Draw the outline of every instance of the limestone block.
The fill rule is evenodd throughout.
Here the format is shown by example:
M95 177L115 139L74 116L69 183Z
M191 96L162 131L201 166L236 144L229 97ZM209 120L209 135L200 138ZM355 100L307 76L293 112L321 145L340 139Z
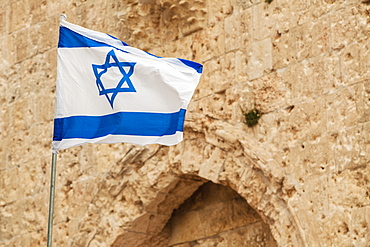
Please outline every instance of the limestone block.
M326 103L327 101L327 114L328 120L327 127L329 132L334 132L341 131L347 128L352 127L356 125L359 117L357 110L355 96L355 87L347 87L347 88L327 96Z
M230 106L230 110L232 113L231 120L230 118L230 123L234 123L239 125L246 126L245 123L245 118L244 114L247 113L255 107L254 97L252 88L249 85L245 84L240 84L233 87L226 91L226 96L227 102Z
M291 32L291 29L296 26L299 20L299 17L300 13L299 13L294 10L295 6L295 4L291 4L291 1L287 0L281 0L276 4L274 5L275 9L273 10L276 14L277 15L276 28L278 33L283 34ZM307 9L307 7L305 11L309 10Z
M42 194L44 195L39 195L34 198L32 197L28 197L21 200L18 200L13 203L0 208L0 221L1 225L0 230L0 234L1 240L11 239L14 235L15 236L22 234L26 234L29 232L39 231L40 230L47 225L47 215L46 198L46 194ZM41 205L37 204L41 202Z
M361 59L363 75L364 75L363 77L367 80L369 77L370 79L370 60L368 59L370 56L370 48L369 50L370 44L370 39L367 39L364 43L362 47L361 48L361 55L360 53Z
M81 176L81 172L78 165L78 155L76 151L76 150L80 150L83 148L81 147L75 147L73 151L73 149L68 149L62 152L58 155L58 166L56 172L56 180L57 186L62 186L68 184L69 184L73 181L76 181ZM49 172L51 165L51 161L50 156L48 157L49 161L49 163L46 158L45 161L47 169L47 172ZM69 160L69 162L62 162L66 160Z
M184 150L182 163L181 164L181 168L180 168L183 173L194 173L198 172L202 163L204 159L203 154L203 152L199 152L199 150L203 150L206 145L204 142L201 142L195 139L196 140L185 140Z
M176 185L167 192L170 194L179 197L186 198L190 197L205 181L201 179L181 179L175 184Z
M260 77L266 73L270 72L272 68L272 46L270 38L266 38L266 39L252 43L247 49L248 55L248 69L247 71L249 79L252 80L257 78Z
M235 21L240 25L239 34L237 39L240 43L240 45L236 47L245 47L251 43L253 38L253 12L253 8L250 8L241 10L238 18L240 19ZM228 44L228 40L226 43Z
M66 199L68 198L67 196L68 188L64 187L56 187L55 191L54 210L54 224L67 221L68 215L67 213L69 209L69 201ZM50 184L48 184L46 185L50 187Z
M40 1L36 0L29 0L30 14L32 15L32 19L31 24L34 25L46 19L46 7L47 6L46 2L42 1L40 4Z
M0 144L0 171L1 171L5 170L8 166L8 160L9 154L8 145L8 138L4 133L4 131L0 131L2 132L2 134L0 134L1 141L2 140Z
M330 197L330 201L332 205L337 206L350 207L352 204L352 207L364 207L370 205L370 198L368 197L369 191L369 186L367 182L370 176L368 167L364 166L354 170L345 170L339 174L333 174L329 179Z
M220 93L220 94L224 92L234 84L235 72L235 53L229 53L225 55L215 59L205 62L204 67L204 71L199 84L195 91L193 98L198 99L211 95L213 93Z
M248 134L254 137L258 142L265 143L275 143L276 134L277 135L279 135L278 130L278 123L280 123L276 120L276 116L274 114L267 113L263 114L262 114L261 118L258 120L258 124L252 128L246 127L247 128L251 130ZM276 147L272 146L273 149L276 149Z
M12 71L8 68L15 63L15 47L14 36L12 35L5 35L0 38L0 62L2 66L5 66L0 70L3 71L4 76L5 75L9 75L9 71L10 73Z
M238 216L246 214L246 210L245 205L245 201L238 201L236 198L228 203L221 203L210 205L203 210L199 211L200 222L208 227L203 230L206 237L207 236L212 236L225 231L243 226L243 225L250 224L257 219L249 218L244 219Z
M135 247L142 246L150 246L148 243L150 239L150 236L142 234L143 233L129 232L124 232L126 233L119 236L118 237L111 246L115 247L124 246L131 246ZM158 246L162 247L161 245Z
M336 169L335 164L335 151L334 153L335 144L329 135L316 143L312 142L312 143L307 142L299 146L288 148L287 155L284 161L284 165L286 165L286 171L290 174L295 174L291 177L300 189L303 183L306 183L306 179L312 176L322 176L329 173L334 171ZM322 156L322 152L325 152L326 155Z
M319 56L309 60L308 65L310 68L312 65L313 74L313 78L314 78L313 82L315 90L310 95L315 96L325 93L330 93L336 89L343 85L341 80L340 63L340 58L336 56L329 55L324 57L323 56ZM311 84L310 87L314 87Z
M110 27L104 23L108 22L108 18L104 18L107 14L108 5L108 1L94 0L96 1L87 1L73 0L71 4L73 12L70 17L74 19L74 24L76 21L80 25L90 29L96 30L108 33L107 28L110 32ZM116 21L115 27L117 27L117 24L123 24L116 18L119 13L112 15L111 19ZM123 29L118 27L111 35L117 37L117 31L121 31L119 30ZM91 14L91 9L95 8L99 10L96 14ZM69 13L67 13L68 18L69 20ZM116 4L119 5L119 3Z
M255 107L263 113L267 113L283 107L285 106L286 102L286 92L285 85L283 82L283 73L278 71L261 77L253 81L253 87Z
M324 1L327 6L328 10L335 10L340 9L346 6L350 6L356 4L360 3L359 2L355 0L347 0L349 1L343 0L326 0Z
M69 218L75 218L82 217L86 213L88 206L98 191L99 179L85 179L81 181L74 182L69 186L67 194L67 198L70 202L68 208L67 214Z
M264 4L257 4L253 5L252 9L253 21L253 39L256 41L264 40L268 38L273 34L275 33L275 28L276 28L275 24L277 21L277 16L273 11L273 10L275 3L272 3L272 5L267 4L263 3Z
M39 97L44 95L49 97L53 96L55 97L53 93L55 89L55 81L52 82L48 81L52 78L55 78L56 75L52 76L52 72L50 67L54 65L56 66L56 62L47 62L48 58L47 54L38 54L31 59L27 59L20 63L18 70L19 78L19 82L22 87L22 97L34 94L38 94ZM56 68L53 68L53 71L56 72ZM55 99L53 99L54 104ZM56 51L56 49L53 50Z
M225 34L223 26L217 25L204 30L202 30L193 34L193 52L195 61L203 62L208 60L214 57L217 57L225 53Z
M335 168L335 157L336 157L334 149L335 146L334 141L330 136L326 136L319 139L321 140L316 142L312 143L308 143L304 146L309 150L309 157L304 156L303 160L303 164L306 170L307 175L310 174L316 175L318 174L334 172ZM322 155L323 151L325 154L325 156Z
M230 125L226 123L217 122L215 123L210 125L210 127L205 134L205 139L206 137L207 142L226 151L230 151L234 148L231 146L236 144L236 140L235 136L231 135L232 136L228 136L228 133L233 133L231 132L230 131ZM224 137L227 136L227 141L222 138Z
M16 101L13 106L13 109L11 109L11 113L13 118L12 127L13 125L13 131L15 132L24 131L30 128L31 125L34 121L34 117L35 103L36 99L35 95L31 95L33 96L27 98L25 97Z
M175 217L171 220L171 227L172 231L171 234L171 238L168 244L170 246L174 244L203 238L206 237L205 230L202 226L202 222L199 215L199 211L190 211L186 213L185 217L182 215Z
M41 190L42 192L43 187L46 183L47 179L42 171L42 169L40 165L40 159L33 159L35 160L31 160L19 167L19 172L17 177L21 183L19 183L18 188L19 197L22 198L29 196L33 196L38 194Z
M225 104L226 95L223 91L223 93L215 94L205 97L199 100L199 109L201 113L212 118L219 119L230 120L231 118L232 111L229 110L233 109L231 105Z
M23 232L31 231L30 232L38 231L44 228L46 228L47 224L47 205L46 203L48 198L46 194L39 194L34 197L28 197L23 200L20 200L15 203L15 206L20 207L19 214L14 217L20 217L21 221L21 225L25 228L19 230Z
M361 55L362 51L360 44L356 43L354 43L349 45L344 48L343 49L340 56L342 76L343 83L347 85L350 85L356 82L363 80L363 75Z
M238 236L239 234L240 240L235 244L238 244L234 246L249 246L254 247L261 246L272 247L277 246L275 241L271 235L269 227L264 223L261 221L253 225L248 226L237 231ZM228 240L228 246L233 246L233 241Z
M29 27L31 19L30 17L29 19L30 10L29 6L28 1L14 1L10 4L10 13L8 18L10 18L9 25L9 33L14 33L12 32L18 31L26 27Z
M310 4L309 3L310 11L310 15L308 15L307 21L311 21L311 19L316 20L314 19L319 18L324 15L328 12L327 3L326 5L325 0L324 1L318 0L312 0Z
M145 165L140 170L141 174L146 178L149 184L153 187L154 187L158 180L159 181L160 180L162 176L161 175L166 172L163 170L167 170L167 168L165 164L165 162L159 162L155 160L154 161L150 160L145 163Z
M224 139L224 141L229 143L231 145L237 145L240 134L240 132L236 130L235 126L234 126L230 124L218 122L215 122L211 127L211 128L209 129L214 130L214 134L222 139Z
M213 26L218 25L220 24L218 23L223 21L225 17L232 13L234 7L230 1L226 1L218 0L217 1L213 1L212 4L207 4L207 22L209 26Z
M331 245L342 246L352 246L352 240L349 235L351 234L349 227L351 214L348 210L344 209L340 209L338 208L331 214L329 216L325 221L329 223L324 231L318 231L317 235L319 239L321 239Z
M178 207L186 198L186 197L172 195L172 194L159 193L156 198L151 201L146 207L145 205L145 210L151 213L155 213L165 215L171 215L172 212L174 208Z
M361 33L360 33L362 26L367 24L359 22L359 11L357 7L351 6L352 7L347 7L334 12L331 18L332 46L333 49L341 49L350 44L355 40L359 40Z
M30 44L30 34L31 30L29 29L23 29L13 34L12 35L15 43L14 48L15 46L15 62L20 62L30 57L31 56L36 55L37 49L37 45L36 47L34 46L38 44ZM35 30L35 27L31 28Z
M188 35L180 39L176 40L172 42L166 42L162 45L164 46L162 54L158 54L153 51L153 54L159 55L163 54L163 56L174 57L182 58L184 59L193 60L193 56L194 56L192 49L193 41L193 37L192 35ZM204 71L202 77L204 77L204 72L206 72L206 70L204 67ZM205 64L203 64L204 66L205 68Z
M288 208L292 215L292 222L299 230L302 240L309 246L319 246L319 240L313 236L316 236L315 229L319 228L319 226L312 226L318 221L311 220L317 217L317 213L306 212L309 210L312 210L312 201L306 201L305 199L301 199L300 196L295 195L288 199Z
M277 128L276 132L269 131L272 135L270 138L275 145L275 146L280 148L291 147L302 144L303 141L308 140L316 140L321 135L322 131L326 131L326 113L322 110L325 105L325 99L319 98L315 101L309 102L299 105L294 105L286 108L278 112L276 119ZM276 142L276 138L284 141ZM273 139L275 132L278 137Z
M59 22L60 21L56 18L52 18L42 22L38 25L37 33L33 33L29 35L34 36L38 38L38 49L41 53L52 48L54 48L57 46L59 35L57 31L54 30L58 30Z
M237 49L242 45L241 41L241 37L239 34L244 32L240 32L241 26L245 29L245 25L248 20L243 20L240 13L237 12L225 18L224 24L225 32L225 51L228 52ZM249 35L248 34L247 32L244 36L245 36ZM250 30L242 30L244 31L248 31Z
M248 79L248 75L247 70L248 72L248 57L245 51L242 51L238 50L235 54L235 76L236 82L246 82Z
M197 1L188 0L177 3L177 1L161 1L161 6L163 10L161 14L161 20L166 28L162 30L163 33L167 32L166 36L167 40L175 40L184 36L186 36L203 28L205 23L205 14L207 11L204 1Z
M140 217L136 219L133 222L130 228L130 230L134 231L135 232L148 234L155 235L161 232L162 229L167 222L170 218L171 214L162 215L160 214L147 213Z
M62 2L57 0L51 0L47 2L46 9L46 18L50 18L50 17L59 19L59 17L61 13L65 13L69 16L72 14L71 11L66 12L66 11L71 9L72 7L72 0L67 0ZM68 18L69 19L70 17L68 17Z
M9 247L14 247L21 246L22 244L22 236L18 236L11 239L12 240L7 240L0 242L1 245L0 246Z
M302 62L294 65L288 68L284 73L284 77L286 81L286 85L288 93L288 105L294 105L301 102L302 100L306 100L315 96L318 94L320 89L319 86L322 82L320 84L316 84L314 80L315 69L313 65L307 61Z
M311 57L315 57L321 54L329 52L330 46L329 42L330 32L330 22L329 18L325 16L321 18L316 22L308 22L298 27L296 31L297 45L297 52L298 50L297 57L298 61L300 61Z
M298 22L298 24L302 24L306 22L311 20L311 15L310 10L311 12L311 7L313 3L305 1L300 1L298 2L292 6L293 11L296 12L299 17ZM318 9L318 6L314 6L317 7Z
M31 247L35 246L39 246L46 245L46 237L43 231L37 231L29 234L22 235L21 239L21 243L20 246Z
M351 220L349 225L349 229L351 229L350 236L352 240L353 245L358 246L366 246L367 243L368 245L369 239L368 233L369 229L369 207L365 207L361 208L357 208L352 211Z
M216 182L218 181L219 174L221 171L223 166L224 158L225 158L227 154L222 150L218 148L214 148L216 147L209 145L205 147L204 152L204 161L200 167L199 174L199 176L207 179L211 181Z
M335 160L336 162L338 171L342 171L346 169L355 169L364 165L368 162L368 157L367 153L366 144L363 139L365 132L362 127L355 127L340 133L337 139Z
M273 68L278 69L280 69L292 64L296 63L297 59L297 53L298 51L296 39L296 33L298 32L298 28L293 28L288 32L284 33L280 33L280 32L273 36L272 37L272 60Z
M171 146L169 147L168 156L168 161L165 162L171 162L169 163L174 164L168 169L175 170L175 167L178 168L182 160L183 149L184 147L184 143L182 142L175 146ZM166 179L161 179L159 182L159 189L163 188L163 184L166 184L166 182L167 178L172 177L167 174ZM186 136L186 131L185 134ZM162 182L163 180L163 183Z
M73 242L73 241L67 234L67 223L63 223L65 222L62 223L54 224L53 229L53 238L52 245L55 246L67 246L72 244ZM55 223L55 220L54 221Z
M7 27L6 24L8 23L5 21L6 17L6 12L10 9L5 7L1 8L0 13L0 37L4 37L7 33L6 31Z
M45 88L47 87L51 88L52 92L55 92L55 83L50 83L56 81L57 71L57 48L55 47L47 51L42 54L43 55L42 60L44 61L43 66L41 70L46 72L40 81L40 83L45 83Z
M213 93L217 83L216 82L222 81L226 81L227 83L227 78L222 77L222 61L220 58L216 58L208 61L204 63L204 68L202 76L200 82L197 87L195 93L193 97L195 99L199 99L207 96Z
M223 92L229 88L233 85L234 85L235 77L235 53L231 52L226 54L226 55L221 57L221 77L218 83L214 83L212 86L215 93L219 93Z
M5 111L5 105L3 103L7 102L6 101L6 97L7 87L8 89L7 81L5 75L0 77L0 102L2 103L2 108L1 106L0 112L1 116L4 116L6 112ZM0 123L0 129L6 129L3 127L4 123ZM5 117L3 117L1 118L5 120Z
M302 204L298 207L294 207L298 210L303 212L297 213L297 217L301 219L300 224L304 227L305 231L310 231L312 235L325 231L326 226L326 222L331 214L331 210L329 202L329 197L331 192L332 192L329 188L329 178L327 175L317 176L308 178L300 189L301 199ZM301 218L301 216L306 215L307 219ZM297 209L301 207L301 210ZM313 220L307 220L309 219L315 219Z
M216 184L210 182L206 182L193 193L184 203L180 205L180 207L176 209L175 214L178 215L184 214L189 211L203 210L205 208L211 205L218 204L223 202L227 202L236 198L241 198L235 191L228 187Z
M370 122L367 122L367 123L363 125L363 137L362 141L365 145L365 161L367 164L370 160L370 142Z
M14 178L18 177L19 173L19 167L12 167L14 168L3 170L1 171L0 184L3 192L0 195L0 205L4 205L17 200L20 198L20 194L19 196L20 191L18 190L19 182L17 179L15 182Z
M245 163L240 159L230 156L228 156L225 161L223 166L223 170L220 174L219 180L224 184L228 185L235 189L243 198L245 198L250 205L255 207L261 199L266 186L263 182L263 178L251 169L251 164Z

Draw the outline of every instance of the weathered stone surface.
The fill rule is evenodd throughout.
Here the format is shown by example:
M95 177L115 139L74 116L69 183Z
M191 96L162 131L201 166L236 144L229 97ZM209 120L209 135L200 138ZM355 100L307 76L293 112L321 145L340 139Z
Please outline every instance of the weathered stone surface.
M143 147L130 144L94 145L90 144L65 150L58 155L58 159L53 242L55 246L128 246L132 247L191 246L276 246L341 246L367 247L369 242L370 210L369 184L370 140L370 70L369 5L363 0L317 0L305 1L273 0L270 4L262 0L181 0L131 0L127 1L101 0L9 0L0 2L0 246L44 246L46 242L46 228L51 156L50 152L54 106L59 14L66 13L70 22L110 34L130 44L159 56L179 57L204 63L204 73L187 111L183 142L171 148L153 144ZM243 203L220 188L189 201L195 191L208 180L226 186L243 198ZM257 125L250 128L246 126L243 114L255 108L263 113ZM187 208L182 215L174 213L177 208Z
M179 243L184 244L185 242L197 246L207 246L212 243L216 246L236 246L243 245L251 246L258 245L258 240L267 246L277 246L274 241L269 242L268 238L270 238L268 231L262 229L267 226L262 221L259 215L234 191L227 187L219 186L212 183L206 183L201 187L182 205L174 213L170 221L171 235L168 246L178 246ZM262 238L257 240L257 235Z

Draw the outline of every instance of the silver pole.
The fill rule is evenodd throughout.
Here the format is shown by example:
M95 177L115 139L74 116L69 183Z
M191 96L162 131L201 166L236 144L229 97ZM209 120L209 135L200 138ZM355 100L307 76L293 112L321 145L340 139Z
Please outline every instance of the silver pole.
M53 152L52 155L52 160L51 175L50 188L49 207L48 224L47 243L47 247L51 247L52 245L52 239L53 221L54 207L55 187L56 167L57 155L58 154Z

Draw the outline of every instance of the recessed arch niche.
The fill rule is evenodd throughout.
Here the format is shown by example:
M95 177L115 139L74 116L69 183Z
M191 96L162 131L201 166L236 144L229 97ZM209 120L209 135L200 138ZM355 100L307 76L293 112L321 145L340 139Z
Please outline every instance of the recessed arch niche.
M148 213L136 220L129 231L118 237L113 246L135 246L148 247L152 246L161 247L191 247L214 246L258 246L275 247L277 244L272 235L269 226L265 223L257 212L239 194L229 187L211 182L197 177L180 178L173 187L170 192L172 198L167 198L155 206L160 213ZM172 215L167 213L172 211ZM183 197L190 195L188 198Z
M269 227L262 219L259 215L242 197L229 187L213 183L209 181L199 187L197 191L175 210L163 231L165 231L169 237L165 246L174 247L230 246L262 246L273 247L277 246L276 242L273 238Z

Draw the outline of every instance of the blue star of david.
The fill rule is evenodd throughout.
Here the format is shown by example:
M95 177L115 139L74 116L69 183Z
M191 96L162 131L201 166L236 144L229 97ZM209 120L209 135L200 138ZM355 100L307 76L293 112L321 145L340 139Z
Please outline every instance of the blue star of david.
M132 62L120 62L115 54L113 49L107 54L105 62L103 65L92 64L93 71L96 78L96 83L99 91L99 95L105 95L113 110L113 104L116 97L118 93L125 92L137 92L133 85L129 77L134 73L134 67L136 63ZM105 88L105 87L101 79L102 75L106 73L110 67L117 67L122 75L122 78L117 78L117 86L114 88ZM122 85L126 82L128 87L122 88ZM129 71L127 73L123 67L128 67Z

